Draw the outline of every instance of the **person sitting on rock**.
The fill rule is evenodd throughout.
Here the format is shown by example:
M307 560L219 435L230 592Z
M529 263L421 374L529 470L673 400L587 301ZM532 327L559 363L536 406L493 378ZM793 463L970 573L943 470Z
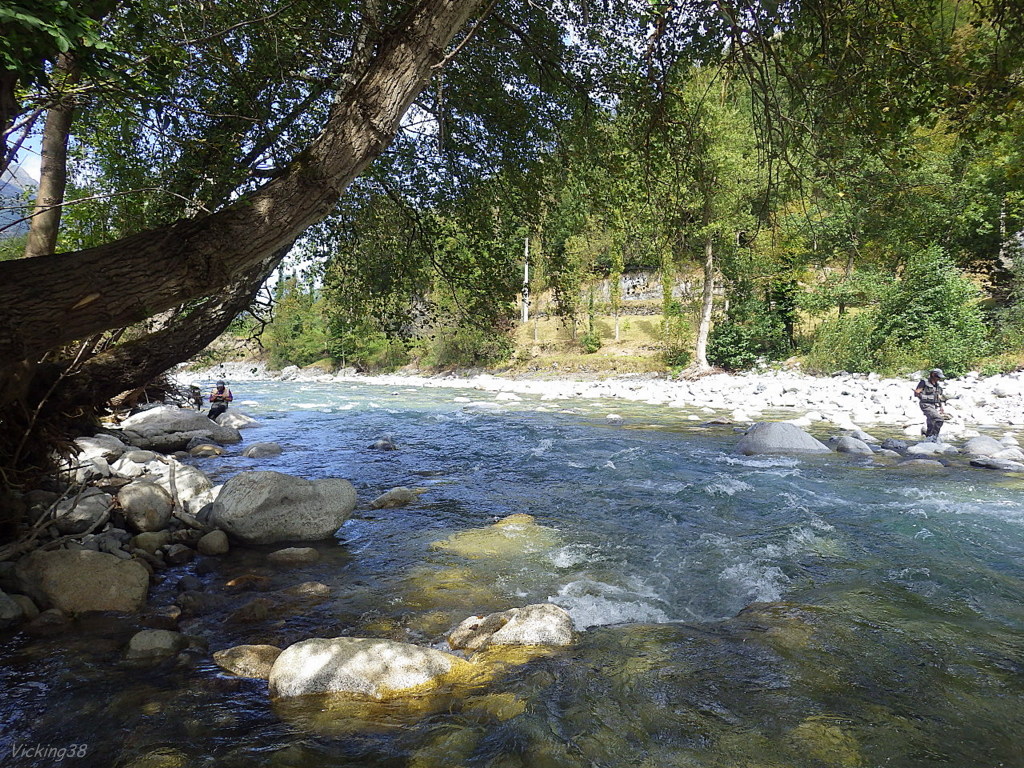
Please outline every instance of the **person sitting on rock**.
M926 418L926 440L933 442L939 442L939 434L947 416L944 410L943 406L947 398L943 395L941 380L946 379L943 372L939 367L930 371L927 379L922 379L914 390L914 394L919 400L920 407Z
M207 417L214 421L227 410L229 403L234 399L230 389L226 388L225 381L219 379L216 383L216 388L209 395L208 399L211 404L211 407Z

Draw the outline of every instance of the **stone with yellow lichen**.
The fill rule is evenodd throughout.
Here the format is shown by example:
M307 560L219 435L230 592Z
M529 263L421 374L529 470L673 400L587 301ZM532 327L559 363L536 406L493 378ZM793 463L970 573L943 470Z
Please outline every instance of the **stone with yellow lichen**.
M503 722L511 719L525 712L527 707L526 702L511 693L492 693L470 698L466 702L462 710L464 715L485 720Z
M313 638L299 642L285 649L277 659L270 672L269 681L270 695L276 698L325 693L345 693L358 694L382 700L399 696L418 695L444 684L450 675L458 676L469 663L459 657L433 649L386 639L339 637L335 638Z
M491 614L485 617L473 616L465 620L448 635L449 645L455 649L477 650L490 645L541 645L564 646L572 643L574 627L571 617L563 608L551 603L531 605Z
M432 543L432 548L448 552L472 559L489 558L511 558L548 551L560 545L557 530L539 525L531 515L521 513L508 516L489 526L471 529L455 534L446 539Z
M435 736L426 744L414 753L409 763L409 768L449 768L460 765L471 757L483 735L479 730L467 728L458 727L443 730Z
M478 608L499 607L503 601L496 591L485 582L483 575L470 568L458 567L441 568L424 566L413 570L403 583L405 606L416 609L442 609L451 610L453 606L470 606Z
M840 727L827 719L819 717L811 717L799 724L790 734L791 739L799 750L828 765L838 768L855 768L864 765L857 741Z

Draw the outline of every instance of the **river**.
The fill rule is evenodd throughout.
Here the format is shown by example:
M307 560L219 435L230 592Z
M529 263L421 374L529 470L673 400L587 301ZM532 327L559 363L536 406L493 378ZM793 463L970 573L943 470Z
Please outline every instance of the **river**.
M234 455L194 462L221 482L244 468L270 469L310 477L345 477L354 483L362 504L314 564L291 569L269 567L262 549L237 550L216 561L179 567L153 588L151 603L169 604L182 574L199 575L210 594L223 595L227 584L259 583L261 592L236 592L181 624L201 647L173 662L142 668L123 661L125 642L139 626L131 618L87 617L69 634L40 639L7 632L0 657L4 749L77 745L59 764L77 766L546 766L819 768L823 766L1022 766L1024 753L1024 480L984 470L901 468L838 454L800 458L741 457L732 452L738 437L730 425L703 426L680 408L593 400L504 400L473 390L380 387L369 384L253 382L235 386L236 406L262 420L245 441L278 441L286 450L278 457L256 461ZM567 608L581 633L577 645L520 666L438 710L297 716L270 704L265 681L234 678L215 667L208 652L241 643L286 645L308 637L369 636L432 645L465 616L550 601ZM533 515L536 524L517 546L480 554L449 543L484 537L492 523L515 512ZM269 614L241 620L235 612L247 601L307 580L330 586L329 600L278 600ZM416 504L400 509L368 510L368 501L396 485L425 489ZM399 446L394 452L367 448L386 435Z

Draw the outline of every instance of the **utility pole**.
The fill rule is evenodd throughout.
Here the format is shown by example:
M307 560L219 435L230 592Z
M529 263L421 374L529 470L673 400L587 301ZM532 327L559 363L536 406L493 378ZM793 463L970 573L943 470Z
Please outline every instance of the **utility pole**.
M529 319L529 296L530 292L529 287L529 236L524 237L524 274L522 286L521 315L521 323L526 324Z

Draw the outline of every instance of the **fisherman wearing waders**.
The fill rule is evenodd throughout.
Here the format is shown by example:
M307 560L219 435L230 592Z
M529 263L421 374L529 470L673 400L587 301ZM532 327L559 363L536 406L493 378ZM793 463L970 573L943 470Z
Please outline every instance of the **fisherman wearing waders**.
M939 442L939 434L944 423L948 418L943 407L947 399L943 393L940 381L946 379L943 372L939 367L930 371L927 379L921 379L914 391L914 395L919 399L920 407L926 418L926 440L933 442Z
M226 388L225 381L219 379L216 383L216 387L209 395L208 399L211 404L210 410L207 417L214 420L226 411L229 403L233 400L233 396L230 390Z

